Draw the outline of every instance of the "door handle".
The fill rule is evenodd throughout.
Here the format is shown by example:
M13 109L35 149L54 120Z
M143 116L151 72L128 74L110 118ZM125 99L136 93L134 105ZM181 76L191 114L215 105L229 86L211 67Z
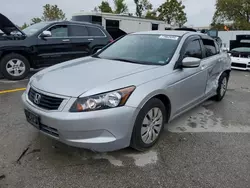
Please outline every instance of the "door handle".
M69 39L64 39L61 41L65 42L69 42L71 40Z
M88 39L88 41L93 41L95 39Z

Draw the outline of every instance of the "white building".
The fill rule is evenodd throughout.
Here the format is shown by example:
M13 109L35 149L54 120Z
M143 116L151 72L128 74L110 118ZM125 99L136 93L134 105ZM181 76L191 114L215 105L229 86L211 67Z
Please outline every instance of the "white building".
M101 25L111 34L113 38L116 38L124 34L129 33L141 31L158 30L165 30L169 28L171 28L171 26L167 24L163 21L147 19L132 16L123 14L102 13L98 12L80 12L73 15L72 18L73 21L83 21Z

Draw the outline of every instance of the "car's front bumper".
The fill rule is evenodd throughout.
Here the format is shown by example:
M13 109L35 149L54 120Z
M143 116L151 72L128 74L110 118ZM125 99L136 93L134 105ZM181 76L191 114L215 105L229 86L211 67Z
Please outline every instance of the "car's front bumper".
M95 111L91 112L71 113L66 111L44 111L38 108L31 103L28 99L25 92L22 96L22 101L24 105L24 109L28 110L36 114L40 117L40 126L36 127L43 133L66 144L71 146L84 148L100 152L111 151L121 149L129 146L133 128L134 123L137 115L140 109L125 106L111 109Z
M247 58L231 57L232 63L231 67L233 68L231 69L244 70L250 70L250 59L248 58Z

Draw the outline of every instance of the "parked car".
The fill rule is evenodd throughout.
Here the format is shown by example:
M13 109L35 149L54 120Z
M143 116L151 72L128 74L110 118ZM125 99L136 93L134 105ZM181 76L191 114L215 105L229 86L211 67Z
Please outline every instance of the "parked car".
M22 95L22 99L27 120L44 134L72 146L87 148L99 152L116 150L130 146L140 151L147 149L155 144L163 131L164 125L193 107L212 97L218 101L222 100L226 92L231 69L231 61L228 53L221 53L217 43L207 35L189 31L171 31L152 31L129 34L108 45L92 56L70 61L44 69L33 76L28 84L27 89Z
M98 25L83 22L67 21L42 22L32 25L22 31L7 18L4 15L0 14L0 29L6 34L1 36L0 37L0 71L4 76L6 78L12 80L17 80L25 78L31 68L38 68L45 67L77 58L91 55L112 41L112 38L104 28Z

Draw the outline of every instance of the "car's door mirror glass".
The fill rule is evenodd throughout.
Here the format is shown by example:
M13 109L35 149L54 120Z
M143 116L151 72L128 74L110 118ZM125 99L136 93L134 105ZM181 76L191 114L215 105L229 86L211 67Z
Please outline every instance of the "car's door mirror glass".
M40 36L41 38L50 37L52 36L51 32L49 31L43 31Z
M200 58L190 57L185 57L182 61L182 67L185 68L192 68L199 67L201 60Z

